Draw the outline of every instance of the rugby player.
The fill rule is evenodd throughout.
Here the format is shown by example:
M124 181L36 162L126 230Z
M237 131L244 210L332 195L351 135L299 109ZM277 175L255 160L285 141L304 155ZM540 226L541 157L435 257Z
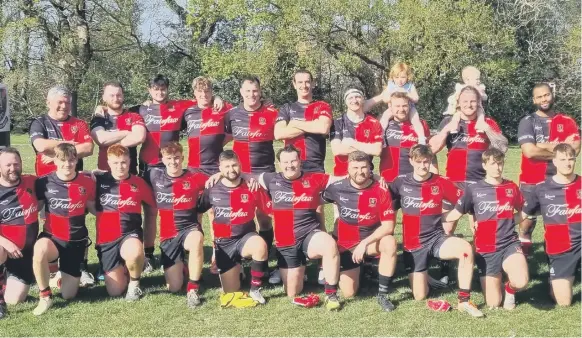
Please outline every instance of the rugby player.
M556 169L553 163L554 149L558 143L569 143L575 150L577 155L580 151L580 132L576 121L571 117L553 110L554 98L550 86L546 83L538 83L533 88L533 102L536 108L535 112L524 117L520 121L518 129L518 141L522 150L521 171L519 178L520 188L526 200L532 194L536 186L556 174ZM524 249L524 253L529 254L531 247L531 233L524 233L519 235ZM535 214L524 220L523 228L533 231L536 221Z
M178 142L169 142L161 148L162 161L166 167L162 170L152 170L149 176L155 197L156 205L160 215L160 244L162 264L167 285L170 292L175 293L181 291L184 283L184 277L186 252L188 253L187 268L187 307L192 308L196 307L202 302L199 294L201 273L203 266L203 242L204 238L201 225L198 220L197 203L199 197L203 192L207 176L201 172L192 173L182 167L184 161L183 148Z
M485 296L486 304L491 308L499 307L503 298L503 307L508 310L513 310L516 306L515 293L527 286L529 278L528 266L517 235L514 217L514 212L521 213L524 202L521 193L514 182L504 179L502 175L505 162L505 157L502 151L495 148L490 148L482 154L482 164L486 172L486 178L472 185L469 185L453 210L446 217L447 222L457 221L462 215L468 213L474 215L476 220L474 234L474 240L476 255L476 263L479 272L482 289ZM506 274L508 280L502 289L503 279L502 273Z
M582 201L581 197L582 181L579 175L575 174L576 151L570 144L560 143L553 148L553 158L552 162L556 169L556 174L548 178L544 182L537 185L532 194L528 194L522 213L523 218L541 213L545 228L545 250L549 260L550 294L559 306L570 306L572 301L573 285L576 272L580 267L581 261L581 237ZM523 222L521 226L522 233L528 233L530 224Z
M430 173L430 167L433 160L433 154L428 146L419 144L410 149L410 163L413 168L413 173L397 178L390 186L390 191L394 200L395 209L401 208L403 216L403 255L406 271L409 277L413 295L415 300L421 300L426 298L429 292L427 267L429 258L433 257L443 260L458 260L458 309L467 313L474 317L483 317L482 313L470 300L470 293L473 270L474 257L471 245L461 238L446 236L442 221L442 213L444 200L455 205L459 197L458 190L452 182L436 174Z
M33 271L40 291L39 304L33 311L33 315L42 315L53 305L52 292L49 286L49 262L59 260L59 269L61 274L60 285L61 294L64 299L71 299L75 297L78 291L81 274L81 267L88 242L88 231L86 225L86 210L95 212L95 184L91 178L77 172L78 159L76 147L69 143L60 143L54 149L53 163L56 167L56 171L37 179L35 189L40 209L44 206L46 217L43 230L34 246L33 261Z
M0 320L8 314L6 304L14 305L23 302L28 294L30 286L34 280L32 265L33 249L39 229L38 218L38 203L35 191L35 177L31 175L22 175L22 162L20 154L16 148L8 147L0 150Z
M358 291L360 279L360 268L365 256L375 256L380 255L379 268L379 289L377 299L383 311L391 312L394 308L387 295L390 289L390 284L395 272L397 244L393 236L395 221L390 193L379 184L371 175L371 167L368 155L360 151L354 151L348 155L348 167L349 177L330 184L324 191L322 196L325 201L338 205L340 215L333 232L333 236L336 240L340 256L340 273L339 286L344 297L353 297Z
M142 178L129 172L130 164L130 152L128 148L119 144L108 147L107 154L108 164L111 171L95 176L96 192L96 245L99 261L102 269L105 274L105 284L108 294L113 297L117 297L127 290L125 298L128 302L139 300L143 293L139 286L144 263L143 235L141 214L142 210L142 204L155 205L151 188L147 184Z
M270 202L264 190L253 191L241 176L240 162L237 155L231 150L226 150L219 155L221 178L213 187L206 190L199 200L198 211L203 212L213 207L215 217L212 222L215 255L223 292L227 294L240 290L240 281L241 259L252 259L251 268L251 285L249 294L251 299L261 304L266 302L260 290L264 278L268 271L268 258L267 243L256 233L256 225L254 220L256 209L262 209L265 214L269 213ZM235 306L249 302L244 295L237 299Z

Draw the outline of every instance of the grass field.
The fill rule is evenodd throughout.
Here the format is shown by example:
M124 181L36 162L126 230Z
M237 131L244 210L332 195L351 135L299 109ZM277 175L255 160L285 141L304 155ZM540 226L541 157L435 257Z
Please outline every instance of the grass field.
M543 229L539 222L534 235L535 252L529 263L531 280L527 290L517 294L518 308L512 312L487 309L476 278L474 278L472 299L482 308L487 317L483 319L474 319L458 312L438 313L428 310L424 301L416 302L412 298L399 253L397 272L391 297L397 307L396 312L381 313L374 297L378 286L374 283L365 283L358 298L346 301L341 312L329 313L323 308L305 309L291 305L281 287L266 287L264 292L268 302L265 306L249 309L220 309L218 298L220 287L218 277L210 274L206 263L203 273L203 295L205 302L197 310L189 310L185 303L185 294L173 295L166 291L161 271L146 277L141 281L146 296L138 303L126 303L122 298L114 299L108 297L103 285L81 290L76 300L65 302L57 296L53 309L38 319L31 313L37 303L38 291L31 291L30 296L24 304L9 307L10 317L0 322L0 336L262 336L581 336L580 282L577 277L573 306L566 308L556 308L548 296L548 268L541 244ZM34 173L34 155L26 136L12 135L12 143L22 152L25 173ZM517 181L520 165L520 152L517 147L509 150L505 173L507 178ZM317 284L317 268L312 265L308 271L310 279L306 290L322 293L324 289ZM456 294L453 290L440 293L432 293L429 297L445 299L456 305ZM458 229L467 239L471 238L466 219L462 218ZM90 268L96 271L97 261L95 250L90 250ZM205 255L207 262L211 254L210 239L205 240ZM85 161L85 168L95 168L96 155ZM332 213L328 205L326 213L328 230L332 227ZM94 234L95 217L88 215L88 229ZM397 240L401 241L400 223L397 227ZM331 170L332 162L329 150L327 166ZM443 169L444 157L441 153L439 160ZM243 287L248 289L248 280ZM208 233L208 222L204 226Z

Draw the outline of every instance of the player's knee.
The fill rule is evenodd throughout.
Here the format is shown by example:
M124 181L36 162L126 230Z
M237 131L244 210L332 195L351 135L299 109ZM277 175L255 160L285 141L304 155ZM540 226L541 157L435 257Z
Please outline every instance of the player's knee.
M572 301L572 297L554 297L556 298L556 302L558 306L565 307L571 306Z
M414 300L418 301L426 299L428 295L428 290L413 290L413 294Z
M61 294L62 298L66 300L70 300L76 297L78 289L73 287L69 288L61 288Z
M519 275L514 277L513 277L511 281L511 285L514 289L519 290L525 289L527 286L529 282L529 277L526 275Z
M493 297L490 296L486 297L486 303L488 307L496 308L501 306L501 298L496 296L497 297Z
M183 278L178 277L170 280L169 279L167 285L169 292L173 293L177 293L181 291L182 290L183 282Z
M253 243L253 246L254 250L252 254L252 257L254 260L261 261L267 260L268 256L268 251L266 243L261 239Z
M122 295L125 290L125 286L119 285L118 286L116 282L115 286L114 284L107 284L106 287L107 292L109 296L114 297L118 297Z
M25 301L27 295L28 294L23 292L19 294L9 292L4 295L4 299L7 305L16 305Z
M379 248L382 253L388 255L395 255L396 253L397 244L395 239L393 236L389 235L384 237L383 237L380 242L380 248Z

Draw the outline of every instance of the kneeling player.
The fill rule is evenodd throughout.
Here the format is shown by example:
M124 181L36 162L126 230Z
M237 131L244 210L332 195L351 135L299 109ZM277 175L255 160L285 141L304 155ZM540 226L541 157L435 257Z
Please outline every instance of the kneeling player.
M168 288L170 292L175 293L181 291L184 284L184 265L187 251L188 255L187 272L188 277L187 292L187 304L188 308L194 308L200 304L199 283L203 266L203 234L201 226L198 221L197 202L204 189L206 175L199 173L193 173L182 168L184 159L182 146L177 142L169 142L161 148L161 155L165 168L161 169L153 168L149 176L156 200L156 205L160 215L160 239L161 259Z
M33 265L34 273L40 292L39 303L32 313L38 316L46 312L53 304L52 293L49 284L49 262L59 260L59 269L61 273L60 287L62 298L71 299L75 297L78 291L81 274L81 265L88 242L88 231L85 224L86 216L86 210L95 211L95 183L87 176L77 173L76 168L78 160L77 151L74 145L66 143L61 143L54 148L55 157L54 161L57 171L37 179L35 187L39 208L44 204L46 215L43 231L40 235L34 246Z
M526 287L529 279L528 266L515 230L514 211L521 212L523 205L523 198L519 189L514 182L503 179L504 153L495 148L490 148L482 154L482 164L487 176L484 179L472 185L468 185L467 189L454 208L446 217L446 222L456 222L465 212L474 215L476 220L474 235L475 249L477 253L476 261L481 278L482 289L488 306L494 308L500 307L502 299L502 271L507 274L508 280L505 284L505 297L503 305L505 309L511 310L515 308L515 292Z
M357 151L348 154L348 169L349 177L336 182L329 185L323 193L323 199L338 205L339 217L335 225L333 235L337 242L340 254L340 273L339 286L344 297L353 297L359 289L360 267L365 256L380 256L379 267L379 283L378 302L383 310L388 312L394 310L394 306L390 301L387 296L396 265L396 251L397 245L393 236L394 226L394 215L390 193L372 178L369 158L367 154Z
M458 278L459 290L458 294L459 310L464 311L475 317L483 317L482 313L470 300L470 291L473 272L474 255L471 245L465 240L455 237L446 237L442 222L443 201L447 201L452 204L457 203L460 193L453 183L429 171L434 156L429 147L422 145L416 145L410 149L409 157L414 172L397 178L390 186L395 208L402 208L403 240L404 251L403 256L406 270L409 276L414 298L418 300L426 299L429 290L427 269L429 257L433 257L443 260L458 260Z
M561 306L569 306L572 301L573 282L576 271L580 266L581 260L581 227L582 209L581 188L582 180L575 172L576 153L573 147L568 144L563 143L557 145L554 149L554 156L553 163L556 167L557 173L536 186L533 194L528 195L522 214L523 218L534 215L540 210L545 227L545 249L549 259L551 287L550 291L557 304ZM529 229L530 223L523 222L521 232L526 233Z
M34 280L32 265L33 248L38 232L38 202L34 191L35 187L35 176L22 175L22 162L19 151L11 147L0 150L0 198L2 202L0 206L0 319L4 318L7 313L6 303L12 305L25 301L30 285ZM7 276L3 275L5 267Z
M219 155L219 167L222 177L218 183L211 188L205 191L199 203L199 212L204 212L212 207L215 215L212 224L216 262L220 275L223 291L227 294L241 290L239 277L241 258L251 258L251 281L250 296L253 301L264 304L265 300L260 291L264 277L268 268L268 254L266 242L255 232L256 226L254 220L256 210L260 209L267 215L269 201L264 190L260 189L256 192L251 192L246 182L241 177L241 166L237 155L232 150L226 150ZM242 306L246 304L254 305L244 296L236 301Z
M320 198L321 193L330 182L330 176L323 173L310 173L302 171L300 155L299 150L292 145L287 145L276 153L282 173L264 173L260 175L259 181L269 194L271 198L275 225L275 243L277 248L278 264L286 293L290 297L294 297L302 292L304 281L306 259L322 259L323 269L325 277L326 309L331 310L338 310L341 306L337 293L339 277L339 256L337 246L333 238L325 232L320 230L320 225L316 210L321 203Z
M128 148L121 145L115 144L107 149L107 161L111 171L104 174L96 176L96 193L97 197L96 210L96 246L99 260L105 275L105 285L109 295L115 297L119 296L127 289L125 300L130 301L137 301L142 295L139 283L144 264L143 235L141 211L142 213L142 202L154 207L154 202L151 189L142 178L129 173L130 167L130 154Z

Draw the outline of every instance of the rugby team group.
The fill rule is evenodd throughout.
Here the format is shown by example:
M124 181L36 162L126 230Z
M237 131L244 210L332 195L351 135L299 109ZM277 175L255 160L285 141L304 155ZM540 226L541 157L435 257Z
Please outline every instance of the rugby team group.
M23 174L20 151L10 146L0 150L0 319L8 316L8 305L24 302L34 281L40 291L34 315L44 314L53 305L53 290L58 288L63 299L74 299L80 286L94 284L94 277L87 272L87 250L94 242L99 260L100 275L110 296L133 301L141 299L140 276L155 267L154 244L159 230L160 260L169 292L186 292L186 306L194 309L202 302L201 281L204 235L213 240L211 268L219 273L222 289L220 304L224 307L252 307L267 303L262 293L263 283L282 283L291 303L310 308L321 302L318 294L303 294L307 260L319 263L318 282L324 286L324 308L337 311L343 304L341 298L354 297L358 292L362 267L377 261L378 305L383 312L396 310L390 298L397 259L396 214L402 210L402 259L415 300L426 300L430 287L449 286L449 278L457 280L459 310L477 318L484 314L469 298L476 265L487 307L516 308L516 292L527 288L529 280L527 258L531 249L531 235L539 214L544 224L544 244L549 266L550 294L559 306L571 305L574 277L580 265L581 181L574 168L580 148L580 130L573 117L554 111L554 93L548 84L541 82L532 87L532 97L536 110L519 120L518 139L522 154L519 184L502 177L508 143L499 125L485 113L486 93L478 68L465 66L436 133L432 133L414 106L419 99L408 64L394 64L385 91L367 100L359 88L350 88L344 93L345 112L334 119L330 104L313 99L314 78L308 70L297 70L290 81L297 93L297 100L277 108L262 97L260 79L251 75L240 80L241 103L235 107L214 94L211 79L202 76L192 80L193 100L168 100L169 80L161 74L148 81L149 100L135 107L125 107L123 88L119 82L104 83L102 102L89 123L70 115L72 98L66 87L56 86L47 91L48 112L31 122L29 134L36 156L35 175ZM473 243L455 235L457 220L468 213ZM250 261L250 291L241 292L241 261ZM333 204L334 232L326 232L324 208L325 203ZM98 169L83 167L83 158L93 155L95 143L98 147ZM334 158L333 174L324 170L328 138ZM96 216L95 238L90 238L85 219L88 212ZM366 112L382 102L389 107L378 119ZM438 168L435 153L447 148L446 168ZM440 266L440 276L432 277L427 273L431 258ZM203 234L200 217L207 212L212 233ZM268 260L273 244L278 266L269 271ZM447 309L451 305L443 301L428 303L435 310ZM449 261L457 262L456 277L449 277ZM187 155L179 141L181 131L187 135ZM380 157L379 168L374 175L373 157ZM274 140L283 140L281 149L274 149ZM232 151L222 148L232 140Z

